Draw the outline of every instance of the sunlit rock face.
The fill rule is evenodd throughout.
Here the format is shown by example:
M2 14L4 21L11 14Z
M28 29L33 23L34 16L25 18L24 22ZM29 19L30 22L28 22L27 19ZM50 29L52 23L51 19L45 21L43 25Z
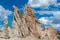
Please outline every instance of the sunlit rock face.
M6 19L4 23L4 27L0 32L0 40L6 40L4 39L11 40L58 40L56 34L55 30L51 27L48 27L43 30L45 31L41 30L41 24L39 20L34 16L34 12L30 7L26 5L25 7L25 11L23 15L20 14L20 10L15 6L13 6L14 11L14 15L12 23L12 28L8 28L8 21Z

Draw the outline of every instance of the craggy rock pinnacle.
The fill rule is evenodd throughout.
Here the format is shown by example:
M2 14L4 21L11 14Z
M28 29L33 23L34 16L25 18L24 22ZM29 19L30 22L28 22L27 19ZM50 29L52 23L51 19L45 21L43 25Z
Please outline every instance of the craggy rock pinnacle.
M40 21L34 16L34 12L29 6L25 5L25 11L23 15L20 14L20 10L15 6L13 6L14 11L14 15L12 23L12 28L10 28L12 29L8 28L8 21L6 19L4 22L4 27L0 32L0 40L59 40L57 37L55 30L51 27L48 27L43 30L45 31L42 30Z

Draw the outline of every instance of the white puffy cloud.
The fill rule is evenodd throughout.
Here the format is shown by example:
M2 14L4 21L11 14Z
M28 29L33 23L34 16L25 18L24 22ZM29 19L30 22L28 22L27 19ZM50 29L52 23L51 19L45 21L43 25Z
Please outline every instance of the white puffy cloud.
M52 14L54 12L52 11L35 11L35 13L39 13L40 15L47 14Z
M49 5L56 4L57 2L57 0L29 0L28 4L32 7L37 8L37 7L41 7L48 8Z
M36 11L36 13L39 13L41 15L47 14L51 14L54 15L54 18L59 19L60 19L59 16L60 18L60 11Z
M53 14L53 16L51 17L43 17L39 18L40 22L45 25L50 25L54 27L56 29L57 29L60 28L60 17L59 19L60 15L60 11L48 11L50 12L46 11L47 12L43 11L42 12L38 13L43 15L46 14ZM59 29L59 30L60 30L60 29Z
M60 23L55 24L54 22L53 24L53 19L49 20L49 18L43 17L42 17L38 20L40 20L40 22L48 27L50 27L46 25L50 25L55 29L60 30ZM56 19L56 21L57 21L57 20Z
M55 17L55 18L60 20L60 11L54 11L53 14Z
M55 28L60 28L60 23L58 24L53 24L51 25Z
M49 19L45 17L42 17L39 19L42 24L47 25L51 23L52 21L53 20L49 20Z
M8 18L7 16L13 13L12 12L12 11L6 9L2 6L0 4L0 21L4 20Z

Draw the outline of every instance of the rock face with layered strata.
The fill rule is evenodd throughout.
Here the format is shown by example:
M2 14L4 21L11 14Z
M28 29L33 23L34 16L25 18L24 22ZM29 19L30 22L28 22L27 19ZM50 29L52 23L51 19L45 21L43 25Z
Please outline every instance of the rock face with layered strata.
M34 12L33 11L30 7L26 5L25 7L25 11L23 15L20 14L20 10L15 6L13 6L14 11L14 15L12 23L12 28L10 30L8 27L8 21L5 21L4 28L1 30L4 30L0 32L1 34L2 32L2 36L0 33L1 36L0 37L1 39L0 40L5 40L3 39L12 40L58 40L56 36L56 34L55 30L51 27L45 28L45 30L43 32L41 29L41 24L39 20L34 16Z

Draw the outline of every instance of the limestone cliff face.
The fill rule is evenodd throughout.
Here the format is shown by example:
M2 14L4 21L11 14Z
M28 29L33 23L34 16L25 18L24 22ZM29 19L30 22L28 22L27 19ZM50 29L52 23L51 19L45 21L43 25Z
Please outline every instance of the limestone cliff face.
M17 7L13 6L14 11L14 15L12 23L12 28L10 30L8 27L8 22L9 21L5 20L4 24L5 22L4 27L0 33L1 33L0 36L0 40L8 39L9 40L58 40L56 34L55 30L51 27L45 28L45 30L43 32L41 29L41 24L39 20L34 16L34 12L33 11L30 7L26 5L25 7L25 11L22 17L21 13L20 15L20 11Z

